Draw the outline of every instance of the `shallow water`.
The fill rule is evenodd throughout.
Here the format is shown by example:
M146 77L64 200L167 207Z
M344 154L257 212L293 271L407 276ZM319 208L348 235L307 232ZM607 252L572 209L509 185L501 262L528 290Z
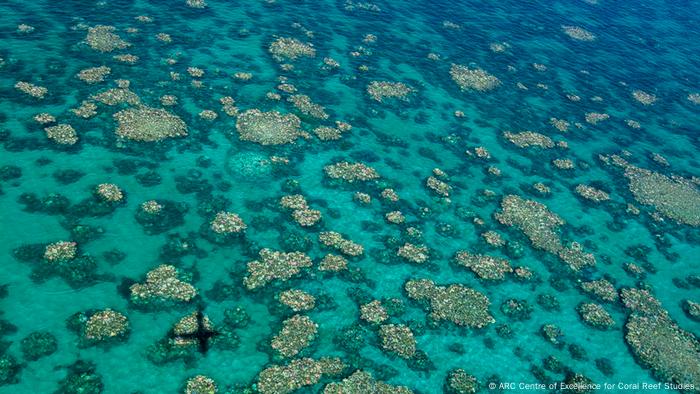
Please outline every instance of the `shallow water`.
M639 359L625 340L625 322L633 312L620 301L603 302L580 290L580 283L605 278L617 289L646 287L659 301L671 320L692 336L700 334L700 321L688 311L687 300L699 303L700 229L694 219L700 216L699 165L700 135L699 70L700 42L693 2L584 1L471 3L459 2L395 2L357 3L338 1L207 1L206 8L191 8L184 2L115 1L3 2L0 6L0 127L2 131L0 195L0 284L4 286L0 351L17 367L0 372L0 393L71 392L64 380L77 360L93 363L91 389L108 393L163 393L183 391L188 378L202 374L214 379L220 392L264 391L257 383L261 370L299 358L339 357L347 366L339 375L324 375L298 392L317 392L361 369L390 384L405 386L417 393L452 392L445 380L458 367L479 380L481 391L490 392L489 383L555 383L579 373L599 385L626 383L668 382L655 367ZM178 104L165 108L188 124L187 136L152 142L131 141L116 134L114 114L135 104L97 105L95 116L85 120L69 111L93 95L115 87L121 78L146 106L161 108L161 95L176 95ZM508 194L540 202L566 222L555 231L564 243L577 242L596 257L596 265L572 272L556 255L534 247L520 229L502 224L495 215ZM224 311L239 305L251 318L246 327L230 328L241 341L233 350L214 343L206 354L189 347L189 359L153 363L150 346L167 337L175 322L200 307L219 331L225 329ZM409 279L429 279L442 286L458 283L487 295L494 322L479 330L429 318L431 311L409 297L403 287ZM308 135L284 145L262 145L239 138L236 115L226 115L219 98L232 96L239 114L251 109L296 114ZM162 263L190 272L199 297L182 304L143 308L130 301L128 286ZM319 326L311 345L292 358L282 358L269 345L292 311L281 306L277 294L288 289L301 289L316 297L316 308L304 313ZM428 360L420 367L383 348L378 326L360 319L360 304L394 297L405 306L381 324L406 324ZM23 246L76 240L78 224L99 228L96 237L78 241L77 255L94 257L97 268L87 279L70 282L44 258L19 259ZM263 249L305 252L315 263L287 281L275 281L254 292L243 285L247 265ZM110 308L128 317L128 335L89 345L66 322L73 314ZM655 188L656 204L633 193L621 167L603 162L600 155L619 155L632 166L683 179L687 194ZM533 279L520 280L510 273L502 281L485 281L452 261L458 249L508 259L512 267L529 267ZM362 257L348 257L349 272L334 274L317 269L323 256L336 252L317 241L320 231L336 231L365 248ZM155 235L136 220L143 202L151 200L181 202L186 209L181 222ZM462 90L449 75L452 64L482 69L501 80L492 91ZM338 161L362 162L381 174L379 180L345 182L329 179L323 168ZM221 244L212 241L211 220L220 211L237 213L248 226L244 233ZM323 218L312 227L301 227L279 203L281 196L300 193ZM109 52L96 51L85 42L89 27L108 24L130 46ZM77 144L57 145L33 118L45 112L76 130ZM268 49L281 36L312 44L316 55L278 61ZM26 357L21 341L36 330L55 335L57 350L34 361ZM324 108L329 118L321 120L304 114L287 101L281 78ZM502 134L531 130L569 146L518 148ZM601 304L615 322L604 331L584 323L576 308L588 302ZM372 81L402 82L413 90L405 97L374 100L366 89ZM395 255L406 242L427 246L428 261L415 264ZM311 132L320 125L334 127L337 120L353 125L336 141L322 141ZM112 69L103 81L88 85L74 76L81 70L100 65ZM107 203L94 193L97 184L114 183L125 193L121 202ZM426 181L437 167L448 175L439 178L452 187L447 199L426 186ZM608 192L610 200L595 204L574 192L581 183ZM502 311L507 299L525 300L533 309L523 320ZM556 324L564 333L565 346L555 347L539 334L543 324ZM354 323L364 327L361 347L352 349L339 334ZM41 199L57 192L70 202L52 211L46 200L27 205L28 192ZM13 87L21 80L49 89L44 98L34 98ZM596 37L588 42L568 37L561 26L579 26ZM489 229L499 233L508 246L489 246L481 235ZM542 293L556 296L560 309L549 311L536 301ZM178 237L189 245L182 254L168 253L168 241ZM681 218L663 210L660 194L682 209ZM404 224L389 224L384 214L398 210L407 218ZM400 195L399 202L386 201L379 193L388 186ZM566 368L547 371L544 360L554 355ZM58 180L61 171L72 169L83 174L70 182ZM136 64L125 64L112 57L121 53L139 56ZM635 90L656 97L649 106L634 99ZM608 113L609 118L594 124L586 120L586 113ZM372 202L364 206L352 198L359 191L371 194ZM696 366L684 382L700 390ZM557 169L552 160L572 159L573 169ZM568 121L568 132L552 127L551 117ZM624 264L642 265L645 274L632 275ZM474 158L476 147L486 147L491 159ZM106 209L102 214L79 205L84 200ZM537 181L551 189L545 196L532 190ZM217 112L215 121L200 118L203 109ZM586 357L576 357L569 344L583 347ZM422 241L409 236L409 226L422 232ZM189 75L188 66L205 71L200 78ZM110 260L106 252L123 252L122 260ZM605 374L599 360L608 360L613 369ZM233 76L239 71L253 74L248 81ZM288 164L272 164L272 156L287 158ZM322 59L334 58L340 66L332 69ZM156 39L157 33L169 34L169 44ZM35 28L27 33L17 30L20 23ZM504 324L512 330L512 336L502 335ZM640 214L628 213L631 203Z

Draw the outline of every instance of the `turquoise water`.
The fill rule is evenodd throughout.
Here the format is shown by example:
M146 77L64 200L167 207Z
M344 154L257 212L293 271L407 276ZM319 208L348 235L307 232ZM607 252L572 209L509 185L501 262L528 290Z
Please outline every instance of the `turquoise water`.
M459 367L477 379L481 392L527 391L518 383L558 383L584 376L607 392L666 392L674 389L621 387L617 384L687 383L686 392L700 391L700 318L690 305L700 302L700 164L700 88L697 2L578 1L478 3L474 2L210 1L201 9L184 2L112 1L2 2L0 25L0 258L2 262L0 393L80 392L153 393L183 392L188 379L201 374L215 380L219 392L276 392L259 383L261 371L305 358L338 357L346 366L338 374L324 374L296 391L319 392L362 369L381 381L419 393L462 392L449 385L448 376ZM605 278L618 291L631 288L648 289L667 312L654 312L652 318L672 322L685 332L686 375L678 380L664 373L669 364L644 360L626 340L626 321L639 312L617 299L605 302L581 290L582 283ZM522 230L497 220L505 197L511 194L542 203L565 222L553 232L566 245L575 241L596 258L596 265L573 271L551 251L536 247ZM440 286L459 284L486 295L493 322L480 329L432 318L430 308L408 295L404 285L411 279L430 279ZM166 109L187 124L187 135L148 143L117 135L115 113L139 106L135 103L103 104L89 97L116 87L124 79L143 106ZM319 326L310 344L292 357L282 357L270 344L294 312L280 303L279 292L298 288L316 297L315 308L300 312ZM181 303L135 302L128 288L162 263L178 267L197 291L197 298ZM240 137L240 114L253 109L296 115L306 136L287 144L263 145ZM153 344L173 337L173 325L199 308L219 333L206 353L193 346L180 346L187 357L155 362ZM289 278L252 290L243 285L247 266L262 249L305 253L314 263ZM361 319L360 306L377 299L388 309L393 297L402 303L381 324L406 325L412 332L418 352L405 359L383 346L379 325ZM110 308L128 318L129 331L112 339L91 341L68 324L72 315ZM523 281L511 273L497 281L484 280L453 261L457 250L507 259L511 267L528 267L533 277ZM347 256L349 272L329 273L317 268L327 253L341 254L318 241L322 231L335 231L364 248L362 256ZM453 64L484 70L501 82L493 90L462 89L449 75ZM381 178L352 182L330 179L323 167L344 161L372 166ZM289 194L299 194L323 217L315 226L301 227L278 201ZM646 182L640 192L619 167L600 156L620 155L627 165L683 180L676 183ZM108 26L130 46L103 53L86 43L89 28ZM237 214L248 227L240 235L218 238L209 225L219 210ZM315 55L279 60L269 50L280 37L314 45ZM326 109L327 119L314 118L294 107L280 83L285 82ZM406 97L374 100L367 90L372 81L400 82L411 88ZM602 305L615 323L607 329L593 328L577 311L582 302ZM43 255L48 243L76 241L77 253L59 269ZM504 134L532 131L569 147L517 147ZM34 360L21 343L33 332L50 332L56 345ZM79 141L64 146L48 138L44 127L70 123ZM428 248L428 261L416 264L396 255L406 242ZM337 140L323 141L312 132L318 126L334 127L337 120L353 125ZM121 202L109 203L95 193L97 184L115 184L124 192ZM577 185L589 185L607 193L610 199L596 204L576 194ZM89 84L75 77L82 69L109 66L105 80ZM551 345L540 333L544 324L555 324L564 332L564 346ZM426 186L437 167L448 175L435 177L451 186L448 199ZM96 103L96 114L86 120L70 112L86 99ZM14 87L21 80L48 89L43 98L33 97ZM225 319L225 310L243 308L251 321L236 325ZM141 204L155 199L166 213L150 221ZM503 313L509 298L528 304L531 313ZM499 234L506 246L490 246L481 235L490 230ZM392 225L384 217L390 211L401 211L406 222ZM227 114L219 98L233 97L238 113ZM563 26L580 27L593 36L570 37ZM39 113L52 114L57 122L43 126L33 119ZM393 188L401 198L394 203L381 197L384 188ZM364 205L353 198L356 191L370 194L372 202ZM557 169L554 159L571 159L573 169ZM546 309L543 294L555 297L560 307ZM553 127L551 117L569 122L567 132ZM357 347L343 334L359 326ZM112 58L124 54L139 56L133 65ZM488 149L490 159L474 157L477 146ZM609 118L593 124L588 113L608 114ZM162 106L163 95L177 96L176 105ZM217 112L215 121L199 117L204 109ZM545 195L532 188L539 181L551 190ZM81 382L77 360L89 366ZM641 267L643 274L632 275L628 262ZM203 76L191 76L189 66L204 70ZM340 66L330 68L323 58L333 58ZM170 43L157 39L157 33L169 34ZM410 236L410 227L422 231L422 237ZM237 72L251 73L251 79L234 77ZM91 226L92 236L80 231L79 226ZM224 333L239 339L225 344ZM555 369L550 355L563 364Z

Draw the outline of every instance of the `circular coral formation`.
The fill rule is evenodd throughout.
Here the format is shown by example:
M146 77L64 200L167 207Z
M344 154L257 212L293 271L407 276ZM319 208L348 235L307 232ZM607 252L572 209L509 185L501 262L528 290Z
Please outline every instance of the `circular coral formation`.
M683 308L687 315L692 319L696 321L700 321L700 303L695 302L690 300L685 300L683 304Z
M110 183L103 183L96 186L95 191L98 197L107 202L115 203L123 200L124 196L123 191L117 185Z
M236 128L239 134L241 140L253 142L263 145L280 145L292 143L298 138L304 135L300 128L301 122L297 115L289 114L284 115L276 111L263 112L257 109L251 109L240 114L237 119Z
M656 96L654 95L641 90L634 90L632 93L632 97L638 102L646 106L648 106L654 104L657 100Z
M451 186L445 182L431 175L426 181L426 187L434 192L438 195L442 197L449 197L452 190Z
M389 324L385 325L382 325L379 330L379 335L382 341L382 348L388 352L397 354L400 357L406 359L413 357L416 353L416 342L413 333L410 328L404 325Z
M289 195L283 196L280 200L280 206L287 209L298 210L308 209L308 204L304 196L299 194L294 195Z
M388 201L393 202L397 202L401 199L400 198L398 194L394 189L390 188L387 188L382 190L380 194L382 198Z
M406 220L404 215L403 215L401 211L392 211L385 214L385 218L387 222L394 224L403 224Z
M210 121L216 120L218 118L218 114L215 111L211 110L202 110L198 115L201 119L205 120Z
M42 125L54 123L56 122L56 118L52 115L48 113L40 113L36 115L33 118L36 122Z
M150 200L143 203L142 203L140 207L142 211L148 214L155 215L156 215L162 211L163 208L164 207L160 204L155 200Z
M118 112L113 115L118 124L115 133L120 137L131 140L143 142L155 142L170 138L187 136L187 125L177 116L163 109L141 106L139 107L126 109Z
M23 338L20 344L22 353L23 353L26 360L33 361L37 360L40 358L53 354L58 348L57 340L54 335L47 331L36 331Z
M174 266L168 265L162 265L147 273L145 283L140 283L134 284L130 287L131 301L137 304L147 304L154 301L164 301L187 302L193 299L197 294L197 290L190 284L179 279L180 273Z
M120 104L139 105L141 101L138 95L128 89L128 87L123 88L114 88L103 91L90 97L91 99L103 104L110 106L115 106ZM135 113L135 109L121 111L123 114L132 117ZM129 111L131 112L124 112Z
M97 113L97 105L93 101L89 100L84 100L79 107L71 109L70 111L77 116L84 119L88 119L94 117Z
M104 341L125 336L129 329L129 323L127 317L120 313L110 309L106 309L94 313L89 317L84 326L83 336L90 341Z
M313 132L320 140L325 141L331 141L340 139L342 137L342 133L339 129L325 126L321 126L314 129Z
M216 214L215 218L210 222L210 229L214 232L218 234L237 234L242 232L246 230L247 226L243 221L237 214L228 212L223 212L223 211Z

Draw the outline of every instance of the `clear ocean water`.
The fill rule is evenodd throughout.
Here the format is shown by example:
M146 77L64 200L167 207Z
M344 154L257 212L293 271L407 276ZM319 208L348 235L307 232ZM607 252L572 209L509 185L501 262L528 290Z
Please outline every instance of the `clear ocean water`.
M195 0L3 1L0 11L0 393L204 393L248 393L387 392L401 385L415 393L517 392L700 392L700 374L700 33L697 1L593 0L470 2L283 0L252 1ZM173 265L198 296L177 303L160 296L137 300L133 285L146 282L146 274L162 264ZM428 278L437 286L461 285L487 296L490 305L435 296L433 305L410 296L407 281ZM312 260L310 267L297 255L262 286L252 289L243 282L262 248L285 253L300 252ZM320 232L335 231L365 249L360 256L346 255L347 269L336 273L318 268L326 254L344 255L319 241ZM521 205L514 208L526 218L514 224L502 218L509 195L535 201L562 220L548 232L544 219ZM459 250L483 257L477 264L507 263L501 279L491 280L455 261ZM340 359L342 368L300 380L295 359ZM364 164L378 178L349 181L332 177L331 165L343 162ZM626 289L644 289L661 307L643 313L618 296ZM238 215L247 228L237 234L222 234L212 225L220 211ZM573 270L559 253L574 242L596 262ZM316 298L312 309L285 307L281 293L295 288ZM186 333L208 345L184 341L173 326L193 312L201 324ZM481 327L460 324L450 317L482 310L493 318ZM629 324L639 314L675 331L669 336ZM302 194L309 207L298 212L280 206L282 196ZM358 369L391 386L351 386ZM316 326L312 335L289 324L293 315L307 316ZM360 308L377 299L384 314L373 323ZM612 288L610 298L584 290L603 280ZM313 209L322 219L309 227L294 220ZM52 258L51 247L65 240L70 255ZM603 324L584 312L588 303L603 309ZM75 75L97 66L110 71L92 79ZM97 185L116 185L122 194L113 201ZM542 233L565 246L544 248L537 242ZM318 138L320 126L336 128L337 139ZM542 330L550 323L564 335L551 341ZM72 126L68 137L50 132L56 124ZM145 136L167 129L176 135L152 141ZM104 94L131 94L132 100L104 100ZM86 103L95 109L83 117L71 111ZM107 309L117 315L100 326L99 313ZM302 343L287 357L277 347ZM44 112L56 120L43 124L34 117ZM288 144L262 143L291 134ZM186 135L178 134L176 117L186 124ZM142 108L158 109L149 116L134 116ZM645 342L641 350L630 337L639 334ZM561 387L561 383L585 382L585 387ZM133 115L131 123L119 120L117 113ZM240 120L254 111L252 127ZM392 201L384 190L393 189L400 199ZM286 117L270 125L275 110ZM149 215L145 201L160 207ZM604 198L586 199L584 189ZM353 126L340 132L336 120ZM263 269L273 269L273 261L262 260ZM269 378L289 384L271 387Z

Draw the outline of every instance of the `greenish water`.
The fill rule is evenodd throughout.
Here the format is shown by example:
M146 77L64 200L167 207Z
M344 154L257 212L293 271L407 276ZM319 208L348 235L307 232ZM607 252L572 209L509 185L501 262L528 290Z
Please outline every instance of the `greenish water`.
M700 291L699 54L697 2L564 1L560 2L404 2L208 1L204 8L189 7L185 1L3 2L0 7L0 259L2 266L0 393L104 392L109 393L183 393L188 379L203 374L214 380L220 393L285 392L260 384L261 370L293 364L295 359L333 357L345 363L342 370L317 376L296 392L323 392L360 369L387 383L419 393L461 392L448 381L457 368L476 378L480 392L576 392L560 388L527 390L518 384L588 381L606 392L669 392L665 387L622 387L617 384L686 383L685 392L700 391L699 298ZM407 281L426 278L441 286L458 284L488 296L491 321L480 329L431 315L432 307L408 295ZM114 114L141 106L164 108L186 124L187 135L149 142L124 138ZM280 292L296 288L316 297L315 308L298 312L318 324L310 344L291 357L282 357L270 344L295 312L280 303ZM130 288L162 263L177 267L198 293L194 299L177 303L137 300ZM252 290L245 285L246 270L264 248L282 252L302 252L314 262L290 277ZM512 226L499 215L511 194L540 203L562 220L546 238L560 241L560 247L541 248L527 236L541 215ZM268 145L246 139L240 115L257 108L265 113L295 114L300 123L290 144ZM454 261L458 250L506 259L511 268L525 267L533 274L525 280L510 272L500 280L485 280ZM210 319L215 336L206 352L194 345L174 345L173 325L198 309ZM643 312L617 298L605 301L583 291L584 283L603 279L612 284L614 294L630 288L647 289L662 308ZM333 230L365 248L361 256L346 256L348 270L334 273L318 269L324 256L341 252L323 245L318 234ZM86 319L108 307L129 319L126 333L103 341L86 338ZM417 348L406 359L388 349L380 333L390 324L409 327ZM499 81L492 90L461 89L450 73L456 65L482 71ZM630 341L631 321L637 315L676 329L671 337L644 330L646 359ZM313 226L300 226L279 199L299 193L323 218ZM328 176L328 166L341 162L364 163L380 177L350 183ZM595 257L596 263L573 271L557 254L575 241ZM247 227L241 234L224 237L210 226L220 210L237 214ZM615 323L607 329L593 327L579 314L580 304L600 304ZM93 96L116 87L124 79L140 102L102 103ZM374 99L367 89L375 81L406 84L406 97ZM57 262L45 257L46 246L59 241L77 242L76 256ZM313 118L287 100L291 95L305 95L326 109L327 119ZM389 313L381 324L362 320L359 307L377 299ZM49 332L56 342L37 359L28 354L40 345L23 340L35 332ZM336 120L353 126L336 140L323 141L313 132L318 126L336 127ZM71 124L78 142L60 145L44 127ZM397 254L406 243L427 248L427 261L413 263ZM273 50L281 38L295 38L302 51L295 60ZM505 133L531 131L542 146L517 147ZM124 197L111 203L95 193L97 184L117 184ZM83 69L108 66L104 80L88 83L75 76ZM545 324L555 324L564 333L562 345L551 344L541 333ZM590 185L610 198L599 203L578 195L578 185ZM168 359L152 345L169 341L184 357ZM95 104L95 114L86 120L71 112L85 100ZM15 86L20 80L48 90L35 98ZM224 317L238 306L250 317L246 325ZM163 206L160 215L148 216L141 204L153 199ZM448 198L428 187L430 177L451 187ZM167 126L167 118L157 117L139 136ZM55 116L55 123L42 125L33 118L42 112ZM502 247L485 242L487 230L501 235ZM518 300L527 313L510 313L507 300ZM404 223L389 223L386 213L401 211ZM289 123L262 129L277 138ZM113 58L124 53L139 57L133 65ZM381 196L390 187L401 197L395 203ZM356 191L372 196L369 205L357 202ZM556 168L556 159L571 159L571 169ZM552 117L567 122L567 130L554 128ZM163 95L177 96L177 104L164 106ZM70 325L77 313L85 313L82 325ZM199 116L205 110L217 112L214 121ZM458 304L448 304L447 315L460 313ZM491 158L477 157L477 147L485 148ZM532 188L538 182L548 186L548 194ZM548 307L542 295L555 299L558 307ZM221 97L232 97L236 104L222 105ZM594 123L591 113L609 115Z

